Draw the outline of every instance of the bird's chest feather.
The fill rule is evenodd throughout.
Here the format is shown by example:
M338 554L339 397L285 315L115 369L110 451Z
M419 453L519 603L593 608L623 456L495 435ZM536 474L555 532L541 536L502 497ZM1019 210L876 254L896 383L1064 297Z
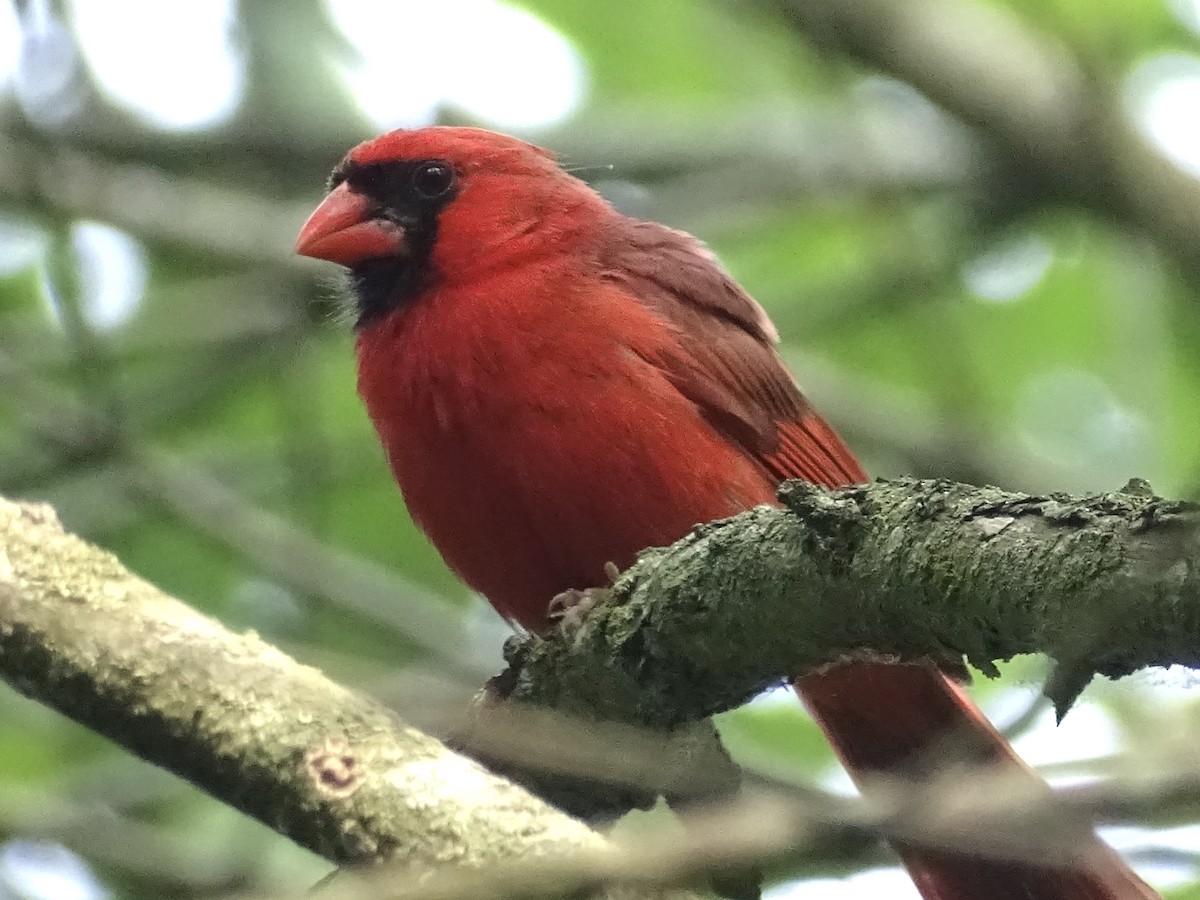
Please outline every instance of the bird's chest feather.
M647 345L671 339L668 327L636 302L601 305L569 285L547 297L495 285L488 294L431 297L359 338L360 387L410 511L452 568L508 615L537 628L549 598L559 591L602 583L604 563L630 564L638 550L678 540L694 523L727 515L771 498L771 486L751 461L721 438L648 359Z

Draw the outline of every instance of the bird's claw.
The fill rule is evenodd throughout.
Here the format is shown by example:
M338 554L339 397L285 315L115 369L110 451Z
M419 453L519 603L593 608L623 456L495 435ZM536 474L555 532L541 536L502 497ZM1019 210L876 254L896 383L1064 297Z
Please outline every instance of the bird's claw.
M608 593L608 588L589 588L585 589L570 589L559 594L550 600L547 614L550 621L560 626L575 626L581 623L584 618Z
M612 585L620 578L620 569L610 560L603 567L604 573L609 582L609 586L566 590L553 597L548 605L547 616L550 621L560 625L576 625L602 600L606 598Z

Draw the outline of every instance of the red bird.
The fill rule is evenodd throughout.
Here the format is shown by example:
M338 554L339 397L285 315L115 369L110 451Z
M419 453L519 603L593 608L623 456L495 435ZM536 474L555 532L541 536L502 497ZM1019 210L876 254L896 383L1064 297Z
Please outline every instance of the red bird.
M619 214L586 184L561 170L550 152L506 136L468 127L395 131L355 147L333 171L329 195L303 226L296 250L349 268L357 312L358 386L410 511L451 568L505 616L537 632L547 627L548 600L567 590L606 583L605 563L628 567L642 548L671 544L699 523L775 502L776 485L791 477L831 487L867 480L853 454L804 399L774 348L777 332L761 307L729 276L703 244L684 233ZM933 667L856 662L798 679L796 689L856 778L894 770L951 735L979 759L1020 770L1019 759L958 686ZM1097 839L1082 857L1059 866L1022 864L909 846L897 847L924 898L979 898L1128 898L1157 896Z

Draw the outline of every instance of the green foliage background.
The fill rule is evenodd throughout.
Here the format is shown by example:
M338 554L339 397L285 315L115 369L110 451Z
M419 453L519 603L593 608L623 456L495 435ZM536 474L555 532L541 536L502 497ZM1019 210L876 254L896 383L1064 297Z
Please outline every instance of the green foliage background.
M160 131L109 100L80 73L81 111L56 128L34 124L9 92L0 95L0 242L38 248L0 275L0 492L54 502L66 524L118 554L132 569L232 625L253 629L335 676L412 704L399 669L459 677L491 666L504 632L447 571L407 518L355 392L351 333L334 313L330 273L290 257L290 242L342 151L373 132L328 65L348 51L319 2L272 3L242 2L238 30L249 61L245 100L229 123L190 133ZM523 5L565 34L585 58L591 92L572 120L528 136L559 151L628 211L697 232L774 316L801 384L878 475L942 476L1032 490L1110 490L1137 474L1166 496L1195 495L1200 464L1200 349L1195 290L1171 257L1121 223L1034 193L1011 194L974 136L905 87L809 41L771 6L711 0L645 0L636 4L535 0ZM328 867L271 833L6 689L0 692L0 838L46 838L80 852L116 896L214 897L236 889L288 889L314 882ZM1133 67L1159 54L1198 54L1198 36L1167 2L998 1L1068 49L1116 91ZM104 221L132 233L144 249L150 281L134 318L110 331L89 326L71 233L78 220ZM794 777L823 778L834 764L817 731L792 704L770 702L728 715L722 725L736 753L748 763ZM1183 734L1197 716L1195 702L1148 676L1088 693L1132 745L1168 727ZM985 275L1010 278L1018 265L1035 271L1015 297L991 302L972 290ZM1015 710L1009 685L1039 676L1038 661L1018 661L1008 682L978 686L984 700ZM1191 864L1200 839L1169 861ZM808 874L843 871L837 861ZM24 895L0 883L0 897Z

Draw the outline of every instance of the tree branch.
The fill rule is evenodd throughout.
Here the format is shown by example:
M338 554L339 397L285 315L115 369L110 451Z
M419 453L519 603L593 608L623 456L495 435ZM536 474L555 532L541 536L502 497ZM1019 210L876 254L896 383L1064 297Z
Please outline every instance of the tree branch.
M608 843L595 832L403 723L380 705L336 685L250 634L235 635L129 573L110 555L64 532L49 507L0 502L0 675L21 692L55 708L154 763L167 768L310 849L338 863L368 862L384 857L420 870L451 864L478 866L516 858L605 853Z
M1095 673L1115 677L1152 665L1200 665L1200 547L1197 506L1153 497L1144 483L1133 482L1122 492L1089 497L1025 495L940 481L900 480L828 491L794 481L782 487L785 509L762 508L699 529L669 549L647 551L612 589L612 598L550 636L510 643L505 684L513 698L580 714L667 729L735 706L771 684L839 659L862 656L955 663L962 656L987 673L996 661L1031 652L1048 653L1059 665L1047 692L1062 714Z

